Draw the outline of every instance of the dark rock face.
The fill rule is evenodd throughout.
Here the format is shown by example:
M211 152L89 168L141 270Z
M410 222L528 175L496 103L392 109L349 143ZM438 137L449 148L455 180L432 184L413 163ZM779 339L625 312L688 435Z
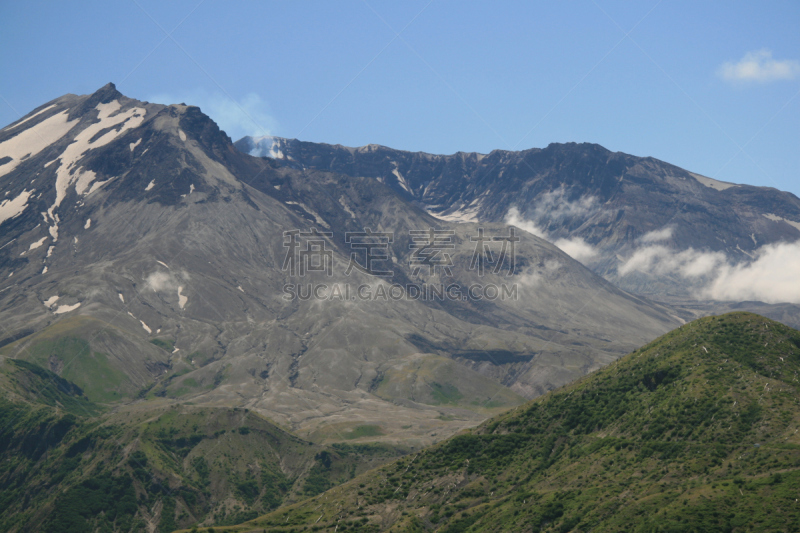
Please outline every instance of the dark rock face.
M730 264L750 260L763 245L800 240L800 198L775 189L726 183L700 176L659 160L611 152L596 144L552 144L545 148L512 152L496 150L488 154L458 153L448 156L406 152L376 145L354 148L270 137L245 138L235 144L242 151L267 158L288 168L322 169L376 179L440 219L487 223L508 221L511 212L514 221L530 223L553 243L581 240L594 253L576 257L597 273L622 287L656 298L676 301L694 296L692 281L671 272L630 272L622 267L641 248L659 244L675 254L689 249L701 253L721 253Z

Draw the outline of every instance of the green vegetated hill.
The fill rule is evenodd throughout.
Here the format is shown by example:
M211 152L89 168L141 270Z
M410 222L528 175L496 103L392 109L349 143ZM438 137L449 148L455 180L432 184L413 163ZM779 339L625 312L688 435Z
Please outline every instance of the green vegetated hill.
M97 402L113 402L134 399L141 390L149 388L170 369L169 354L165 347L142 339L107 322L86 316L76 316L63 319L35 333L0 347L0 355L24 360L55 372L63 378L77 384L90 400Z
M384 445L351 443L322 446L297 438L249 409L209 408L170 404L165 401L144 401L112 410L93 403L78 386L28 361L0 358L0 531L67 533L93 532L168 531L196 524L233 524L255 517L279 506L311 497L403 454L402 450Z
M464 532L469 531L701 531L800 531L800 410L799 406L800 332L754 314L735 313L694 321L578 381L495 418L477 428L376 469L312 499L286 507L239 526L217 531L412 531Z

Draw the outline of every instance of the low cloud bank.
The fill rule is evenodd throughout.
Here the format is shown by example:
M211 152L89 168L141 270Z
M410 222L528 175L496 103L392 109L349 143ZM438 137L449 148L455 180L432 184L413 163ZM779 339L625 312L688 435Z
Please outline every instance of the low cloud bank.
M800 304L800 242L765 245L758 250L755 260L747 264L731 265L723 265L719 270L715 280L706 288L706 294L713 299L724 300L759 300L768 303L780 303L785 302Z
M765 245L757 250L752 260L735 264L722 252L705 252L692 249L677 251L662 245L647 245L636 250L618 269L618 273L623 276L636 272L660 276L678 276L695 285L697 289L696 293L699 298L736 301L755 300L771 303L789 303L800 304L800 241L793 243L780 243Z

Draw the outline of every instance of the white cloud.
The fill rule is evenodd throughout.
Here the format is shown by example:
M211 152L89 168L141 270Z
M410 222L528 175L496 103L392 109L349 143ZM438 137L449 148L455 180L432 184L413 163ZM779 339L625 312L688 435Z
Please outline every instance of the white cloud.
M600 203L596 197L588 195L572 201L567 198L567 190L562 186L552 191L542 194L537 198L530 215L534 221L540 222L544 220L560 223L567 221L586 219L596 214L601 210Z
M177 291L179 286L190 280L190 276L187 272L183 271L174 274L170 272L166 272L159 270L148 275L145 279L146 286L154 291L159 292L165 291L168 292Z
M735 63L731 62L724 63L717 71L718 76L727 81L736 82L758 82L762 83L781 80L790 80L800 75L800 61L787 59L777 60L772 58L772 53L768 48L746 53L742 59Z
M165 104L183 103L200 107L201 111L210 117L235 141L246 135L261 136L270 135L277 129L277 121L271 116L268 105L257 93L249 93L239 100L235 101L219 93L210 93L203 89L196 89L191 91L175 94L160 94L149 97L149 101Z
M677 252L663 245L653 245L637 249L627 261L619 267L618 272L622 275L626 275L634 271L659 275L679 275L686 278L696 278L712 274L718 267L726 261L726 256L720 252L701 252L691 248Z
M511 207L505 218L505 223L515 226L541 238L545 238L545 232L530 220L524 218L519 211L517 207Z
M597 255L597 251L583 239L578 237L575 237L571 239L559 239L552 243L577 261L582 262L593 258Z
M552 243L577 261L584 261L592 258L596 256L597 252L593 247L580 237L553 239L541 228L531 220L524 218L516 207L511 207L505 218L505 222L511 225L515 226ZM580 203L576 203L571 206L558 205L552 211L558 213L553 216L565 216L564 213L569 212L577 213L578 212L584 213L588 212L586 207ZM546 197L544 205L552 204L551 199ZM536 207L535 211L542 209L541 204Z
M800 304L800 241L793 243L782 243L766 245L758 249L752 261L732 264L723 252L702 252L691 248L681 251L675 251L662 245L653 245L639 248L617 270L622 277L635 271L660 276L678 276L689 281L700 297L718 300L755 300L770 303L786 302Z
M800 304L800 254L800 241L793 243L782 243L766 245L760 248L754 261L746 264L725 265L720 269L716 278L706 289L707 296L719 300L756 300L768 303L781 303L785 302Z
M645 234L638 239L642 242L657 242L667 240L672 237L674 228L671 226L666 226L660 229L651 231Z
M145 280L146 284L151 290L159 292L162 291L166 291L177 290L177 283L169 273L159 271L149 274Z

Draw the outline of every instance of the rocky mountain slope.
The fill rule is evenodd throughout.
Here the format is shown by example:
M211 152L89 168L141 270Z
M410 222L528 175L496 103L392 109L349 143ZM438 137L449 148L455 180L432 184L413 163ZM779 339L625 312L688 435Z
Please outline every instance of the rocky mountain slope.
M752 313L734 313L690 322L587 377L490 420L479 427L367 473L327 493L225 531L414 531L464 532L469 531L794 531L800 521L797 499L800 486L800 404L798 386L800 367L800 332Z
M380 180L289 165L244 154L196 106L147 104L123 96L110 84L88 96L67 95L46 104L0 132L0 354L35 363L75 382L92 401L104 403L145 399L251 409L317 441L341 441L366 430L375 439L417 446L434 441L593 370L682 323L673 310L617 289L547 241L506 224L482 224L444 223L412 203L413 198ZM375 261L365 273L366 253Z
M488 154L462 153L439 155L407 152L376 145L355 148L272 137L245 137L235 144L242 151L281 162L284 166L322 169L377 179L442 220L488 223L510 221L543 236L621 288L661 300L683 303L686 299L747 300L800 304L798 291L731 289L734 280L721 280L731 265L747 265L772 252L771 263L782 262L771 247L790 244L795 262L800 234L800 200L793 194L770 188L728 183L701 176L657 159L612 152L596 144L552 144L545 148L515 152L495 150ZM800 320L800 309L795 308L795 320Z

